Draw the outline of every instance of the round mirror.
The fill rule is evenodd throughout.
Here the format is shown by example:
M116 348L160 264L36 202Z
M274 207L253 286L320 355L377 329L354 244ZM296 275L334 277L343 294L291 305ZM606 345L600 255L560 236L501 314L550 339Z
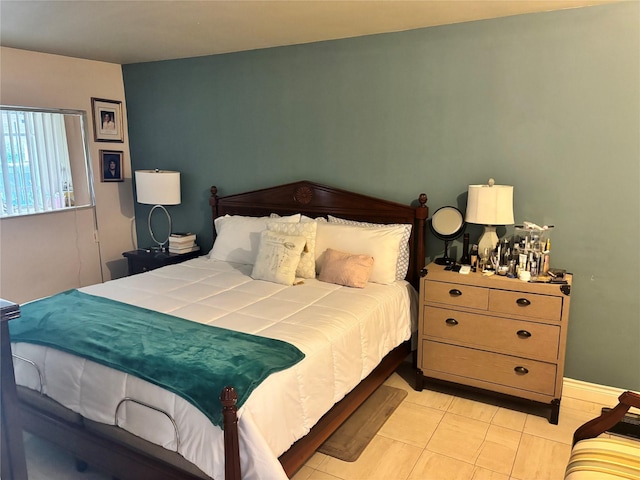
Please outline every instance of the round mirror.
M440 265L446 265L455 263L455 260L448 257L448 251L449 243L461 235L464 230L465 226L464 218L460 210L451 206L445 206L438 209L431 217L430 228L434 235L445 242L444 256L433 261Z

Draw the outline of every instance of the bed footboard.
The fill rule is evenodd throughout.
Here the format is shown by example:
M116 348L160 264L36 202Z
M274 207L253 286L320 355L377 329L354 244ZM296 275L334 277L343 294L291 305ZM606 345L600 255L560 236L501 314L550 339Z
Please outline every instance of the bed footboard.
M20 415L24 430L51 442L62 446L80 460L107 472L121 480L211 480L209 477L178 455L171 452L175 457L164 454L162 447L156 446L114 426L110 426L87 421L78 416L64 418L53 413L50 407L44 405L45 402L56 403L46 397L42 397L37 406L25 396L28 390L20 387L21 399L19 403ZM231 387L225 387L220 397L223 404L225 447L225 475L228 480L241 480L236 399L236 391ZM176 463L176 457L183 460ZM31 392L35 397L40 394Z
M23 427L27 431L56 444L60 444L78 458L123 480L211 480L200 471L185 470L185 465L179 466L130 443L98 430L94 426L87 428L86 422L78 421L77 417L65 418L51 413L50 408L41 408L22 398L19 404ZM410 354L410 342L405 342L387 355L378 367L348 395L320 420L307 436L300 440L279 458L288 476L292 477L316 450L340 425ZM225 477L231 480L241 480L237 410L236 404L237 396L234 388L226 387L221 394L225 437ZM113 426L105 426L113 431L121 430ZM31 393L39 397L38 392ZM47 401L54 401L41 397Z

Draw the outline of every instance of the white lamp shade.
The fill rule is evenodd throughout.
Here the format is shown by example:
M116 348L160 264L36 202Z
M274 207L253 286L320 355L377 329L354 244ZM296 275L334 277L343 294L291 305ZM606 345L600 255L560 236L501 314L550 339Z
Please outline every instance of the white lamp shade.
M135 172L137 199L138 203L154 205L176 205L181 203L180 176L180 172L163 170L140 170Z
M487 225L508 225L514 223L513 206L513 186L501 185L469 185L465 221L469 223Z

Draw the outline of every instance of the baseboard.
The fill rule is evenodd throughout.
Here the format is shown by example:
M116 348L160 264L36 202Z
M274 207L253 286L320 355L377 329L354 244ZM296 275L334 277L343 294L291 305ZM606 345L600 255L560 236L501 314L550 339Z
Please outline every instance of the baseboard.
M618 388L581 381L564 377L563 382L563 397L566 397L591 402L602 405L608 405L612 406L618 404L618 398L625 390Z

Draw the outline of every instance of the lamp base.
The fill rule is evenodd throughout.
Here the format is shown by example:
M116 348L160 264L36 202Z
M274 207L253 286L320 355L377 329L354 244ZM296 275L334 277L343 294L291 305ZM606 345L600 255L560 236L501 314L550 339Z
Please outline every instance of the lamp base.
M148 227L152 240L158 244L158 247L153 247L163 252L165 246L168 242L171 234L172 226L171 222L171 218L166 208L162 205L154 205L150 211L148 217ZM168 223L168 233L166 239L162 242L156 239L152 227L151 219L153 212L157 209L163 210L166 215Z
M480 255L484 255L483 254L488 247L489 250L489 255L495 249L499 240L498 236L496 232L496 227L494 226L485 225L483 233L479 239L478 244L478 251Z

